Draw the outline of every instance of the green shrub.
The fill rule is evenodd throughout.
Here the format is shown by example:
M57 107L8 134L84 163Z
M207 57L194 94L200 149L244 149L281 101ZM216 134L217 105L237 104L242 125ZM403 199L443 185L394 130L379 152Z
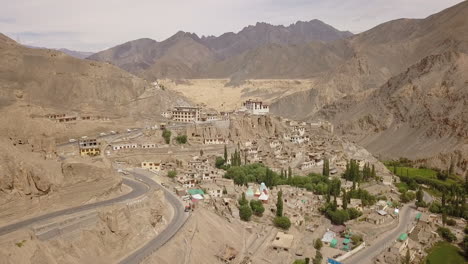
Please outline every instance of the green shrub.
M172 135L171 131L164 129L162 135L162 136L164 139L166 144L169 144L170 143L171 133Z
M320 238L317 238L314 243L314 247L316 250L320 250L323 246L323 244Z
M455 226L456 225L456 221L453 219L450 218L446 220L446 224L450 226Z
M239 212L241 220L246 221L250 221L252 215L252 211L250 207L251 206L245 205L241 205L239 209Z
M187 142L187 136L185 135L180 135L176 137L176 139L177 143L182 144L186 144Z
M177 174L176 170L170 170L172 171L168 171L167 176L172 179L176 177L177 175Z
M456 240L456 236L450 231L450 229L442 227L440 227L437 229L437 233L444 239L448 242L452 242Z
M219 169L224 165L226 161L221 157L217 157L215 163L215 167Z
M291 223L288 217L284 216L279 216L274 218L274 224L275 226L285 230L288 230L290 228L291 224Z
M250 202L250 206L253 212L256 216L262 216L265 210L265 209L261 201L255 200L251 200Z

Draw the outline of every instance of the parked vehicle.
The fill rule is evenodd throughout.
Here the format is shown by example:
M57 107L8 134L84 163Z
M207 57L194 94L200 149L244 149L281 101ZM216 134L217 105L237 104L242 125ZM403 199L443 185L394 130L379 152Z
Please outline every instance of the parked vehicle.
M76 141L76 139L69 139L69 143L77 142Z

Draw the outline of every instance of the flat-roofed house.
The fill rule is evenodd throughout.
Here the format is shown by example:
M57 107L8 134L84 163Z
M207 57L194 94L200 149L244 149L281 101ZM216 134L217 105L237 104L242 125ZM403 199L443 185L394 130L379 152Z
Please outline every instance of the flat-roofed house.
M245 105L244 106L250 114L257 115L265 115L269 113L269 105L265 104L261 101L258 101L249 99L250 100L245 101L243 105Z
M177 122L189 123L194 122L200 121L200 108L198 107L178 106L176 106L172 111L172 119Z
M151 170L149 171L158 172L161 170L161 162L146 161L142 161L144 162L141 162L141 168Z

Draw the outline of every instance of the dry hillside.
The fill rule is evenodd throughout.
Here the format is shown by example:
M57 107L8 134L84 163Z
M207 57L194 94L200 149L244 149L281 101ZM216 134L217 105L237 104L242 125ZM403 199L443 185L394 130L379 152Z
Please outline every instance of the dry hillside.
M25 48L0 33L0 107L5 107L19 100L30 104L70 111L98 111L104 113L110 113L123 116L128 115L129 105L134 105L142 99L142 95L150 93L155 89L150 83L109 64L77 59L55 50ZM157 114L161 109L165 109L179 98L169 92L159 91L153 92L153 107L148 109L138 109L142 112Z
M88 59L110 62L128 71L150 80L161 78L183 79L188 78L275 78L312 76L318 72L329 69L342 59L346 54L333 45L329 47L325 46L322 42L330 42L352 36L352 33L340 31L318 20L313 20L308 22L298 22L287 27L283 26L275 26L264 23L258 23L254 26L249 26L237 33L226 33L218 37L211 36L200 38L195 34L180 31L173 36L161 42L148 39L142 39L131 41L107 50L92 55ZM326 57L316 56L321 53L331 54Z

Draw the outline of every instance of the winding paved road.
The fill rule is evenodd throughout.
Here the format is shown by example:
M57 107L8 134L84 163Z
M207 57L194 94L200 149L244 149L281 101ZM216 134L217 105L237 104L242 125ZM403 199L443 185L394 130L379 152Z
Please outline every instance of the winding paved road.
M111 205L133 199L143 195L149 190L151 185L147 183L143 183L129 179L123 177L123 184L129 186L132 190L131 192L115 198L107 200L75 207L65 209L49 213L28 219L4 226L0 227L0 236L4 235L29 226L36 223L50 220L57 217L76 213Z
M130 255L126 257L118 263L123 264L136 264L140 263L158 249L171 239L184 224L189 216L189 213L184 212L184 207L182 203L177 196L172 193L155 182L142 174L133 171L133 175L138 179L143 181L153 187L157 187L163 189L165 193L166 200L170 203L173 208L174 214L171 221L165 229L155 237L142 247L138 249Z
M371 263L371 260L378 255L389 246L394 243L401 233L407 232L412 222L415 218L416 212L413 208L414 204L406 204L400 211L400 222L396 228L385 233L375 241L369 246L358 252L354 255L343 261L341 263L350 264L360 264Z

